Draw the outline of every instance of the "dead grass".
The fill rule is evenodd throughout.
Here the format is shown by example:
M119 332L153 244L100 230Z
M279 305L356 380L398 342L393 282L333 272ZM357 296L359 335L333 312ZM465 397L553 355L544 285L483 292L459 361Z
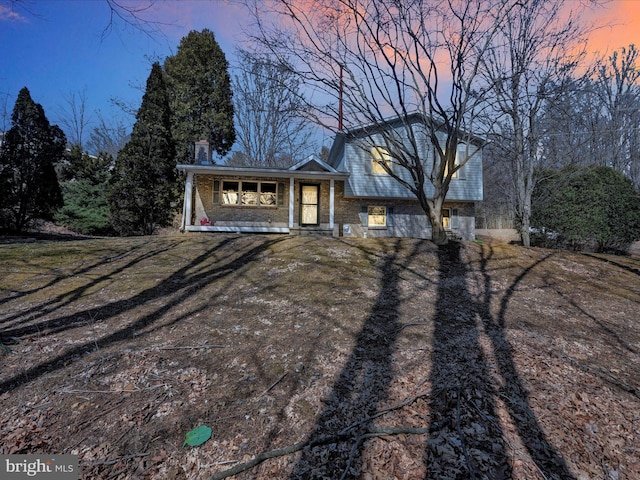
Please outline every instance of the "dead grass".
M7 349L1 349L0 453L78 453L83 478L206 478L268 450L342 433L340 440L267 461L235 478L402 478L640 479L640 262L639 258L586 255L501 245L467 243L443 251L428 242L408 239L362 240L278 236L191 235L0 244L0 334ZM181 449L186 432L203 423L213 428L213 437L200 447ZM428 434L374 434L382 427L428 429Z

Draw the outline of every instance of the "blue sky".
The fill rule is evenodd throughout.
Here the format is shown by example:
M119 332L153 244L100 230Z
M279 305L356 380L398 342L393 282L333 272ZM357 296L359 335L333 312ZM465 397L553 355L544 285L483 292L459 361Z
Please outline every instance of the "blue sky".
M144 85L154 60L162 61L175 52L180 41L189 31L207 28L213 31L231 66L231 74L235 65L234 50L244 38L244 32L250 25L250 18L242 6L230 0L157 0L147 11L140 13L145 19L160 22L157 26L158 32L150 36L117 20L110 31L105 33L110 21L110 11L106 0L21 0L13 10L9 8L12 0L0 0L0 130L9 122L1 117L5 108L9 116L20 88L26 85L35 101L42 104L51 123L59 123L66 96L86 91L87 111L95 120L98 109L105 118L119 117L134 122L110 101L115 98L137 107L141 99ZM613 25L594 32L592 49L606 51L633 43L640 46L640 0L613 0L593 13L593 20ZM148 4L149 0L119 0L124 4L140 7Z
M213 31L229 61L233 62L233 52L241 40L240 32L248 20L241 6L223 1L161 1L141 14L144 18L159 22L155 33L148 35L116 19L110 31L104 32L110 23L110 10L105 0L29 0L8 10L8 0L0 0L0 116L6 103L9 116L20 88L27 86L34 100L42 105L51 123L59 123L62 108L66 107L65 97L86 91L87 111L95 118L94 111L99 110L105 117L116 116L127 118L120 108L113 105L111 99L117 98L135 106L139 105L153 60L162 61L175 52L180 41L190 30L208 28ZM144 6L147 0L125 0L129 5ZM0 117L0 129L3 121Z

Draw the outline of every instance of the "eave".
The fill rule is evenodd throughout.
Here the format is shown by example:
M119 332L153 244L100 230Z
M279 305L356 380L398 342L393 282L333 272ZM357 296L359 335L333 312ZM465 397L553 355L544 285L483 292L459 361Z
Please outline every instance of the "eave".
M326 180L324 179L346 180L350 174L346 172L332 171L293 170L278 168L264 168L234 167L219 165L206 165L178 164L177 169L182 172L203 175L211 175L231 177L270 178L276 177L278 178L311 179Z

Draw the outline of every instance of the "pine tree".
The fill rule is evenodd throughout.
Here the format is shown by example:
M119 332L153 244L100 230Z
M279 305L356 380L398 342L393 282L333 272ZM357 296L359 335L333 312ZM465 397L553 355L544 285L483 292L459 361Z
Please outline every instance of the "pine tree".
M79 145L73 145L59 170L62 182L61 186L64 199L64 206L55 214L55 223L63 225L76 232L87 235L103 235L113 233L109 213L109 207L106 197L106 193L114 162L113 157L104 151L96 156L92 156L83 151Z
M201 32L192 31L182 39L176 54L167 58L164 65L171 99L172 121L172 131L176 142L178 163L192 163L194 156L194 142L201 139L209 140L212 150L223 156L230 150L235 140L234 111L230 77L228 71L228 63L211 30L205 29Z
M160 65L156 62L153 66L147 82L141 106L137 114L130 141L125 146L118 155L108 190L108 200L113 227L122 235L151 234L160 226L164 226L170 223L171 204L175 199L176 172L175 167L175 146L171 133L170 109L166 86Z
M57 209L63 205L63 199L54 166L61 160L65 150L66 140L63 132L58 126L50 124L41 105L32 100L29 90L25 87L19 92L11 118L11 126L0 149L0 225L10 230L23 231L36 219L50 220Z

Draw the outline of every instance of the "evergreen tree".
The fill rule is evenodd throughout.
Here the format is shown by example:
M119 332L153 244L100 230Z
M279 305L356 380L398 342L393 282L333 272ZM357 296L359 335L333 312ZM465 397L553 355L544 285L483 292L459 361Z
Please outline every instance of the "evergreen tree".
M54 213L63 203L63 199L54 166L61 160L65 150L66 140L63 132L58 126L50 124L41 105L32 100L29 90L25 87L19 92L11 118L11 126L0 149L0 225L11 230L22 231L35 219L51 220Z
M156 62L153 66L147 83L141 106L137 114L131 138L118 155L110 182L107 195L113 227L122 235L151 234L159 227L170 224L171 203L175 200L176 171L175 166L175 146L171 133L170 109L166 86L160 65Z
M230 77L228 71L228 63L212 32L205 28L202 32L192 31L182 39L176 54L167 58L164 65L171 99L172 121L172 132L176 141L178 163L192 163L194 156L194 142L201 139L209 140L212 150L223 156L230 150L235 140L234 111Z
M80 146L74 145L59 170L63 181L61 185L65 205L55 215L56 223L63 225L76 232L87 235L100 235L109 234L113 232L109 215L109 207L107 202L106 193L114 161L110 154L103 152L96 157L83 152Z

